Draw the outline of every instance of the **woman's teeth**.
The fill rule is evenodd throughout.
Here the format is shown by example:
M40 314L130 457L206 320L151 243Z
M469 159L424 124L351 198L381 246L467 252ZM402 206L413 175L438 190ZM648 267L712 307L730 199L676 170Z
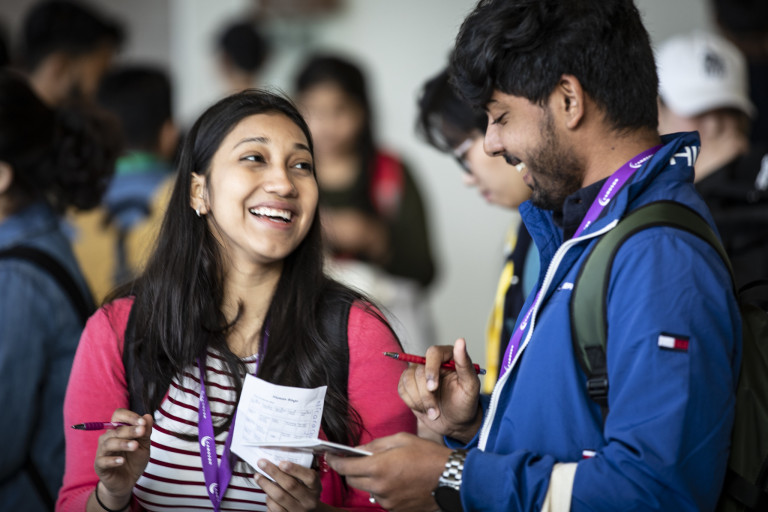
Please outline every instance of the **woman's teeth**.
M269 218L281 220L285 222L290 222L292 217L292 213L290 211L266 207L250 208L249 211L252 215L271 217Z

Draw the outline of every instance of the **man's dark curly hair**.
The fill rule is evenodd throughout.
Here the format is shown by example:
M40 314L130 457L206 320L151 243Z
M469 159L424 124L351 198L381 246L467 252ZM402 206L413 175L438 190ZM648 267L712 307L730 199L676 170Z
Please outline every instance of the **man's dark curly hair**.
M587 95L599 106L614 129L621 131L657 127L657 96L658 80L650 40L637 9L631 0L481 0L461 27L451 59L452 82L469 102L479 107L485 107L494 90L528 99L543 106L563 74L575 75Z

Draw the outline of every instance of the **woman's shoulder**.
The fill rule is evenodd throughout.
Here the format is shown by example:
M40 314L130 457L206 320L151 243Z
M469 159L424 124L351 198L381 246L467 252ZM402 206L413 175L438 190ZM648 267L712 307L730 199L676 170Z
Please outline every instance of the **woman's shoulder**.
M88 322L90 328L111 328L115 333L119 333L121 338L127 324L128 320L134 301L134 297L123 297L115 299L101 306Z
M384 314L372 303L362 300L357 300L350 306L347 331L348 337L348 343L352 352L360 350L365 351L374 351L379 357L383 351L399 350L400 344L396 335Z

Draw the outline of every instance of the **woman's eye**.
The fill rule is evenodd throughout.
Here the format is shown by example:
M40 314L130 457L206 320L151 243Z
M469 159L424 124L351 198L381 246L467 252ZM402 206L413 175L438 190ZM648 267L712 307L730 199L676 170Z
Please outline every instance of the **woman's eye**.
M503 122L506 118L507 114L505 111L505 113L494 119L492 123L494 124L498 124Z
M266 161L262 155L255 154L257 155L248 155L241 158L241 160L246 160L252 162L257 162L262 163Z
M296 168L311 172L313 171L313 165L309 162L301 162L294 164L293 168Z

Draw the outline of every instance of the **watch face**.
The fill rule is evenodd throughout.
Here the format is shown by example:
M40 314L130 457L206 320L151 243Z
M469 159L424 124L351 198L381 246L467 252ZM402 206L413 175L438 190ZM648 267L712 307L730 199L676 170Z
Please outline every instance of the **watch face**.
M438 486L435 490L433 494L436 502L441 510L444 512L464 512L461 503L459 490L453 487L447 486Z

